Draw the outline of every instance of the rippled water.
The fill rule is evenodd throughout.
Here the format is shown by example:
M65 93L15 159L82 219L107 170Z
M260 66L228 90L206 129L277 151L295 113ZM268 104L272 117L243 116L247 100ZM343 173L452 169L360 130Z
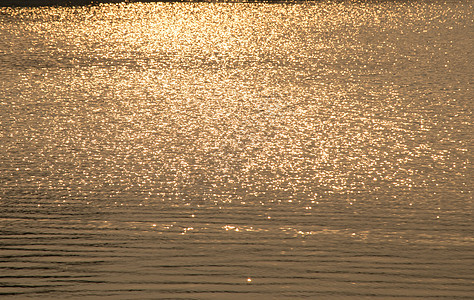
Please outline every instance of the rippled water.
M130 4L61 8L0 8L0 296L11 298L160 299L222 299L447 298L474 298L472 198L472 147L473 5L468 1L430 2L387 1L366 3L232 4L191 3L167 4Z

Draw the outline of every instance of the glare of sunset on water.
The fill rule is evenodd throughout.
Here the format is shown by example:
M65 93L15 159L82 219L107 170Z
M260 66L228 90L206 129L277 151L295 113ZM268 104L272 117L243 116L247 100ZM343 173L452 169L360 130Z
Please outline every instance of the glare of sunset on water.
M404 1L340 2L318 1L287 3L128 3L65 7L0 7L0 297L10 299L367 299L469 299L473 298L472 151L473 5L468 1Z

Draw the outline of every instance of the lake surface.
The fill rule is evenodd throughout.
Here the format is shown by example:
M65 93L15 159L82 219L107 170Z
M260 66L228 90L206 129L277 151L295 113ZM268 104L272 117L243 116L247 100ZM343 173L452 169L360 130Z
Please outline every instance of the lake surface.
M471 1L375 1L370 3L322 2L288 4L143 3L78 7L0 8L0 294L3 299L382 299L474 299L474 239L472 185L473 6Z

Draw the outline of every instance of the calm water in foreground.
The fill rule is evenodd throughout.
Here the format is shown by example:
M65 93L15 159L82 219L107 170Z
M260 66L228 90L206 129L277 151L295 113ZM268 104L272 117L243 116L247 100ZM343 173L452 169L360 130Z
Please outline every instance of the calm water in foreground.
M472 182L472 151L473 2L388 2L377 3L243 4L131 4L65 8L0 8L0 294L2 298L83 299L324 299L403 298L470 299L474 298L474 253Z

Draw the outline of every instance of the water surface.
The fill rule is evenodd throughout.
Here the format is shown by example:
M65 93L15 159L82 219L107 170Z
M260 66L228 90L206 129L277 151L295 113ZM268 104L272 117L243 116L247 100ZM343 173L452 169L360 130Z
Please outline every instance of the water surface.
M78 299L284 299L402 298L471 299L474 295L472 203L472 150L473 7L469 1L414 1L409 3L388 1L375 3L325 2L291 4L143 3L82 7L0 8L0 295L7 298Z

